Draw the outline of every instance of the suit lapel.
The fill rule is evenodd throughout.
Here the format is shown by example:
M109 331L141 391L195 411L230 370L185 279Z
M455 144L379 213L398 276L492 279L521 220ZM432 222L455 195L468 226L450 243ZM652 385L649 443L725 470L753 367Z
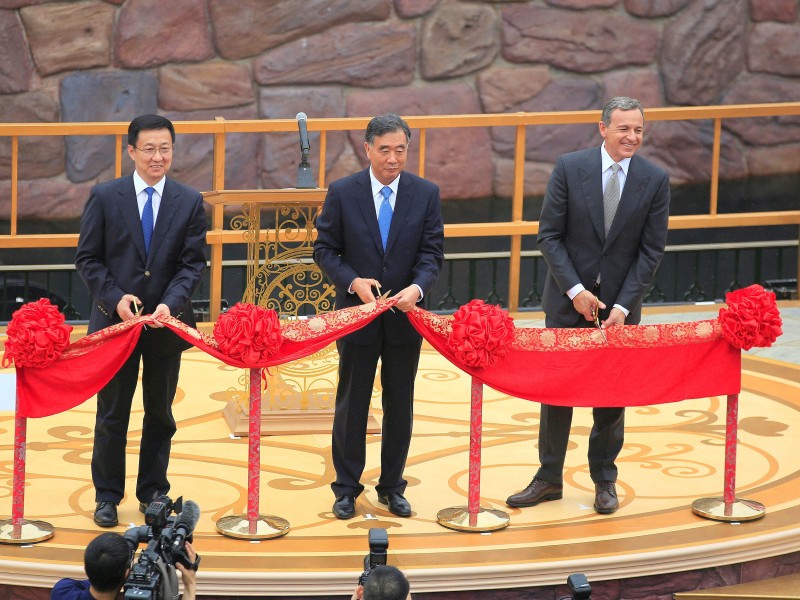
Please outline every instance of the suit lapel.
M161 243L170 227L174 216L178 208L180 199L180 191L174 186L169 178L166 179L153 233L147 261L148 265L156 254Z
M119 197L118 206L122 220L126 227L129 231L135 247L143 262L146 261L147 255L144 245L144 240L134 184L132 174L123 180L118 190Z
M642 191L646 185L649 179L649 175L642 171L642 162L635 154L631 159L625 183L615 217L607 238L603 247L608 247L619 235L624 228L629 219L637 209L642 195Z
M401 172L390 229L387 241L386 253L388 253L400 236L401 226L412 207L413 189L414 185L412 180Z
M368 168L360 173L356 181L357 185L355 200L362 214L366 228L370 237L378 250L383 254L383 248L377 218L369 173Z
M590 215L593 227L599 239L603 240L605 236L602 183L602 161L600 147L596 147L590 154L589 159L580 169L580 174L581 186L586 204L586 208Z

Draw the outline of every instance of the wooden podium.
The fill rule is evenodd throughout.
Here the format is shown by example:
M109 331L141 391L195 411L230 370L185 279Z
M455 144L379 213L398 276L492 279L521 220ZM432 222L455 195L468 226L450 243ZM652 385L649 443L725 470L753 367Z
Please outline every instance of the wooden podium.
M276 190L221 190L204 193L204 199L216 209L241 206L241 213L231 219L231 230L240 231L247 246L247 268L245 292L242 301L274 310L282 320L299 319L334 310L334 289L313 261L314 222L324 201L326 189L280 189ZM269 369L266 375L267 386L262 401L262 435L277 435L331 432L333 420L338 372L338 353L332 345L309 357ZM228 390L229 400L222 413L232 433L238 436L248 436L249 422L249 379L244 372L240 380L243 390ZM367 433L379 433L381 428L373 416L369 417Z

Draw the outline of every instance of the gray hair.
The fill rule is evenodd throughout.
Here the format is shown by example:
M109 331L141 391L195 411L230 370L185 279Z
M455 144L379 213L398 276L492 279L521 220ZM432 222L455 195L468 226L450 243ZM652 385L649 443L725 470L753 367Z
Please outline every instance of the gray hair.
M612 112L617 109L627 111L637 109L641 112L644 118L644 110L640 101L626 96L618 96L609 100L603 107L601 120L606 126L610 126Z
M411 133L408 124L398 115L394 113L388 113L376 116L369 122L365 132L365 141L371 146L375 138L393 132L402 131L405 135L408 142L411 138Z

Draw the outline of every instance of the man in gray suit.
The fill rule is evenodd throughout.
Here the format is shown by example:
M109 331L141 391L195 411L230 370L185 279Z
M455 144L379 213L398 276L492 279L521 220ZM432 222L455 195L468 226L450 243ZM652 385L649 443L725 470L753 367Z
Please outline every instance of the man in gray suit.
M96 185L92 190L82 218L75 267L91 293L93 301L88 329L92 333L134 318L137 314L174 317L191 327L195 325L190 299L201 281L205 267L206 223L203 199L200 193L166 176L171 165L175 134L173 124L160 115L141 115L129 124L127 151L135 166L134 174ZM136 492L141 513L154 498L169 491L167 472L172 438L176 429L171 407L178 385L181 352L191 346L154 319L143 331L130 357L98 395L92 468L96 505L93 521L102 528L118 525L117 505L124 499L127 433L133 397L139 377L140 362L144 413L141 438Z
M601 146L560 156L549 181L541 216L537 244L549 268L542 296L547 328L593 327L597 315L602 328L640 322L643 298L652 281L665 249L670 195L668 173L635 153L642 142L644 126L643 107L639 101L625 97L616 97L607 102L603 109L599 130L604 141ZM573 411L573 407L542 405L539 435L539 470L526 489L507 498L507 505L514 507L533 506L543 501L562 499L563 490L563 470ZM588 453L590 474L595 486L595 510L602 514L614 513L619 506L616 490L617 468L615 461L622 448L624 432L624 408L594 408Z

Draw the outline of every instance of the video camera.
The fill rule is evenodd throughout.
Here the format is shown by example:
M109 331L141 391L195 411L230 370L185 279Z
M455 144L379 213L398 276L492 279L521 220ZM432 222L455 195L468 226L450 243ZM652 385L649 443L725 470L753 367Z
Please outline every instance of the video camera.
M201 560L198 554L194 562L190 561L185 549L185 542L191 542L193 532L200 515L200 510L197 504L189 500L184 503L181 496L174 502L167 496L160 496L149 505L145 513L145 525L128 529L123 535L134 553L140 543L147 543L146 548L141 551L138 561L133 565L129 575L123 586L124 600L177 600L179 596L178 579L175 567L176 563L196 571Z
M364 571L359 577L358 584L363 586L372 568L387 564L387 557L388 539L387 530L383 528L370 528L368 533L369 549L369 553L364 559Z

